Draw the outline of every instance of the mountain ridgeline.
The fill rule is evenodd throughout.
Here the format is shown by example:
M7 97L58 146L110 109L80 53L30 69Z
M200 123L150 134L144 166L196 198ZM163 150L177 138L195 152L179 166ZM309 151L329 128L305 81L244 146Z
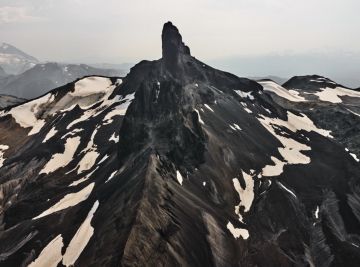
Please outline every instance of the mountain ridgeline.
M0 111L0 251L0 266L299 266L359 266L360 262L360 128L360 92L346 88L326 78L318 76L295 77L282 87L269 79L257 82L215 69L193 57L176 27L170 21L164 25L162 35L162 58L154 61L142 61L133 67L126 77L87 76L55 89L40 97Z
M48 62L50 63L37 64L24 72L17 75L9 75L2 78L0 76L0 93L15 96L19 98L31 99L42 95L50 90L64 85L75 80L85 76L95 75L104 76L121 76L125 73L119 70L95 68L84 64L61 64L53 62L54 63Z

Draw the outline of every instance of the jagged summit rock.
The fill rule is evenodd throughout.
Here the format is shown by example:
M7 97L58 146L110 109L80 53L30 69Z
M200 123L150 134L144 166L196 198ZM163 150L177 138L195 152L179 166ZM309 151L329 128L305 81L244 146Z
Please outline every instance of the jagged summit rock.
M178 30L176 26L175 26L170 22L164 23L162 34L162 59L165 66L169 70L174 73L179 69L183 61L182 57L186 55L190 57L190 51L189 47L184 44L182 40L182 37Z
M177 27L172 24L172 22L168 22L164 24L162 32L162 51L163 59L167 60L166 59L173 56L174 54L176 55L183 54L190 55L190 50L188 46L186 46L182 40L182 37Z

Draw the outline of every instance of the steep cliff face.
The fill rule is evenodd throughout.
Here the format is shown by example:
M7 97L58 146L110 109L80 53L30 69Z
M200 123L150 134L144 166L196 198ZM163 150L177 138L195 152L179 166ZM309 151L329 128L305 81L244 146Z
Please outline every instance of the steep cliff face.
M0 211L0 266L250 266L358 266L360 262L360 186L360 168L355 154L346 150L331 128L320 128L321 124L297 109L296 102L276 97L285 94L293 100L302 95L288 96L289 90L280 87L277 96L267 86L214 69L191 56L189 48L184 44L177 28L169 22L164 25L162 36L163 57L155 61L143 61L133 67L125 78L88 77L54 90L39 98L3 111L0 115ZM314 102L313 109L321 108L321 104ZM358 101L356 96L349 96L350 101Z

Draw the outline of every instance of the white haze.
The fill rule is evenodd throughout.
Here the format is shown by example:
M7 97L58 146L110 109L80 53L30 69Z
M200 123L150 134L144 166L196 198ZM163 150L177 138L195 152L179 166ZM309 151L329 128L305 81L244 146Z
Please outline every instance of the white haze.
M112 63L135 62L144 59L155 59L161 57L160 31L163 23L170 20L179 28L186 42L190 47L193 54L198 58L240 75L255 76L275 75L286 77L294 75L318 73L340 81L346 85L360 85L360 35L358 35L360 2L356 0L305 0L301 1L285 0L202 0L192 1L154 0L150 1L92 0L0 0L0 40L12 44L42 60L81 62L87 63L104 62Z

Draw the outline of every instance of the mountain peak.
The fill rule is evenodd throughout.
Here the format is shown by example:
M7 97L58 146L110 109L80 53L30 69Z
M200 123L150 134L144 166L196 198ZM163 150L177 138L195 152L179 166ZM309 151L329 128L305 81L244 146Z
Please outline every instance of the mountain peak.
M0 46L0 53L12 55L15 55L30 61L35 63L39 61L34 57L26 53L14 46L8 43L3 42Z
M182 40L182 36L176 26L175 26L170 22L165 23L163 27L162 34L162 57L166 66L172 69L178 63L181 55L190 55L190 51L189 47L184 44Z

